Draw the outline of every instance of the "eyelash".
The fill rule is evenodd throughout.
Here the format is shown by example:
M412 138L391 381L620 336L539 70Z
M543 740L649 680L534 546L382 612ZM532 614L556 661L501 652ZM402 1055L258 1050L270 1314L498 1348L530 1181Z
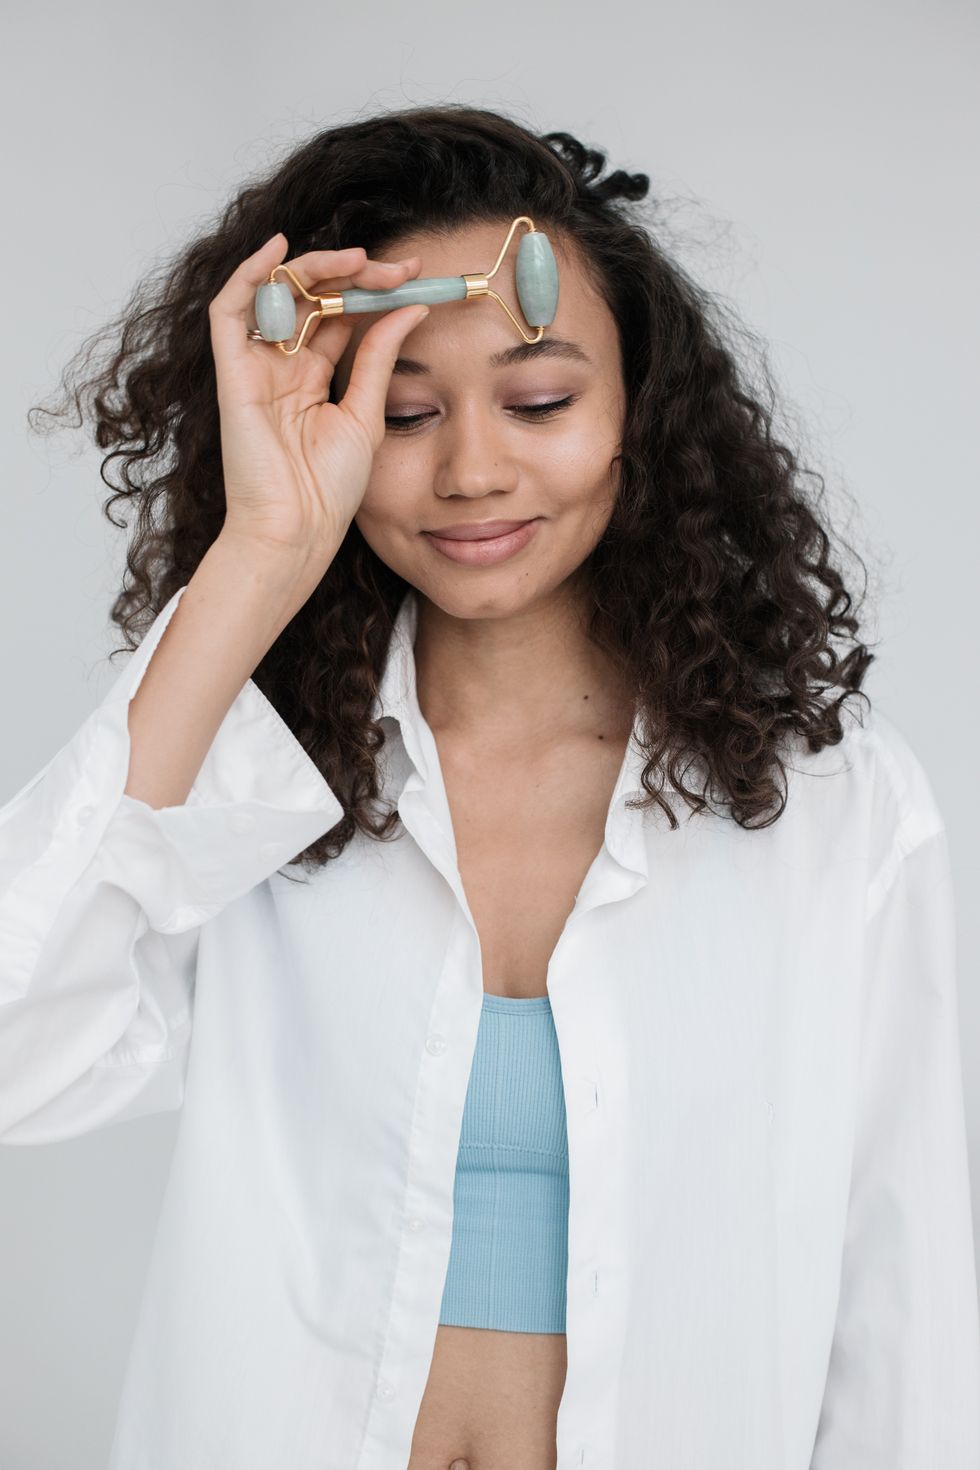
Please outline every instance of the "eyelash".
M528 415L531 422L547 420L570 406L575 402L578 395L570 395L565 398L538 405L513 405L515 411ZM385 426L395 432L408 432L416 425L433 415L426 414L401 416L385 416Z

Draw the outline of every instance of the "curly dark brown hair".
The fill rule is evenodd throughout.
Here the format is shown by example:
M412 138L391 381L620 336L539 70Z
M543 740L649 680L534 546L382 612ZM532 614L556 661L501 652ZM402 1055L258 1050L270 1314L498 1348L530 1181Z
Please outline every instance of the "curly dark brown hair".
M606 531L591 555L589 636L625 669L638 696L647 760L639 806L659 805L677 828L663 778L698 812L717 798L743 828L769 826L787 805L783 744L794 737L816 752L843 739L839 705L858 690L873 656L858 638L854 605L831 553L831 535L803 481L825 482L773 436L774 391L764 364L765 404L759 402L724 330L725 313L708 290L694 283L658 241L646 173L604 172L606 156L563 131L540 135L499 112L448 103L393 111L319 132L237 194L210 229L136 287L119 317L84 343L65 370L61 417L70 398L104 455L99 473L114 492L102 505L108 520L119 499L137 508L121 591L110 611L130 652L163 606L190 578L221 529L225 514L217 394L207 306L240 262L281 230L293 255L359 243L371 255L411 232L510 220L527 212L552 240L573 241L618 326L627 396L618 498ZM340 854L356 830L385 839L401 825L397 809L383 810L377 756L387 733L371 716L395 616L409 585L376 556L353 523L320 584L273 644L252 675L343 802L344 818L296 858L309 870ZM109 359L77 381L99 340L109 342ZM692 767L704 776L700 793L683 784ZM832 645L845 637L855 645L843 657ZM120 487L105 473L119 460Z

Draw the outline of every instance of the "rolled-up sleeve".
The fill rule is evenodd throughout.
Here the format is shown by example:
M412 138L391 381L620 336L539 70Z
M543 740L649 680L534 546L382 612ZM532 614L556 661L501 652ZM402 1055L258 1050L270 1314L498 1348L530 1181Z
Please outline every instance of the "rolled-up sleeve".
M246 682L215 735L184 805L156 809L125 794L130 758L128 706L185 589L181 587L163 608L102 702L67 743L0 811L0 1143L43 1142L73 1136L119 1116L179 1106L192 1014L199 926L285 864L342 818L343 805L284 721L251 679Z
M908 850L895 854L869 895L859 1105L835 1332L811 1470L976 1470L980 1465L980 1331L958 1013L953 885L945 830L940 827Z

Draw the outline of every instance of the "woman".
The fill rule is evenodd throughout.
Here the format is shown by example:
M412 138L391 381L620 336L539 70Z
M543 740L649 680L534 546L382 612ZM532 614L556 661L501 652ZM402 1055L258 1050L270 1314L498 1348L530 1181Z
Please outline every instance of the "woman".
M175 1154L120 1409L110 1469L353 1470L614 1470L641 1464L790 1470L974 1465L980 1452L980 1360L945 831L926 774L894 724L845 706L871 664L822 520L700 292L629 209L649 187L562 132L541 137L498 113L451 105L392 113L323 132L235 199L212 233L192 244L149 301L134 301L92 404L99 446L121 456L138 523L114 617L137 651L98 711L2 813L0 1136L9 1144L49 1141L164 1108L182 1108ZM512 220L527 214L552 242L559 267L559 310L538 344L526 344L491 301L325 319L294 357L252 337L255 290L285 260L311 293L489 269ZM518 316L512 271L494 283Z

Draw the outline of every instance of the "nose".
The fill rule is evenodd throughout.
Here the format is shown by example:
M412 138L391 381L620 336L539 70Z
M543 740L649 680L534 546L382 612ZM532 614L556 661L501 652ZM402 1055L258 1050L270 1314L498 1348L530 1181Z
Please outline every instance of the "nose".
M440 459L435 468L434 485L438 494L445 495L451 493L467 497L481 498L494 490L513 490L520 481L520 473L505 444L500 443L499 428L491 423L489 416L483 417L477 408L449 426L439 446Z

